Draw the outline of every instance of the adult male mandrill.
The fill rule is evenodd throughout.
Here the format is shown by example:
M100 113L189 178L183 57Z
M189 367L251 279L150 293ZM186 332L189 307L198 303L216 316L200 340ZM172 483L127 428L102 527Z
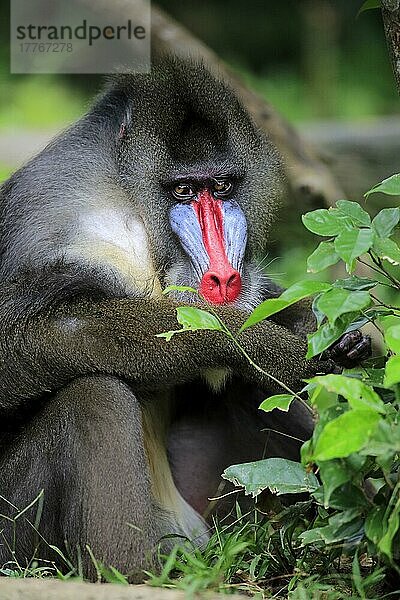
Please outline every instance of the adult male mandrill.
M37 535L34 525L38 505L33 505L15 522L1 517L0 565L14 558L22 565L35 555L65 566L48 544L56 545L75 562L80 552L85 575L95 576L87 545L97 560L127 573L133 581L141 578L142 570L154 564L154 551L161 536L173 533L204 540L208 529L201 515L218 486L221 471L230 464L269 455L297 456L297 446L286 437L270 436L268 445L261 429L267 425L306 437L311 425L298 406L282 418L261 415L257 408L261 398L280 389L271 379L262 377L219 331L207 331L176 336L168 343L155 334L176 328L176 311L180 298L163 298L161 290L171 283L195 286L233 331L241 326L247 311L278 290L259 270L255 258L264 250L282 186L281 165L271 142L257 129L233 93L199 64L169 60L156 65L150 74L115 76L91 111L10 178L1 188L0 393L0 514L12 518L44 489L44 503ZM305 332L314 326L311 312L297 307L240 334L240 344L263 369L292 388L299 388L303 378L334 369L332 360L306 360ZM340 360L357 360L368 352L368 341L359 334L356 341L344 337L337 347ZM213 386L217 372L227 383Z

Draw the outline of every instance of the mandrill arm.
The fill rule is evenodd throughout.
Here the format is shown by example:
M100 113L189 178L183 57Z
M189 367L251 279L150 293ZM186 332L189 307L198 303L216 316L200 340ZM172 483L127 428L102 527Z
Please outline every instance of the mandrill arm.
M190 332L174 336L169 343L155 334L177 329L176 308L178 304L168 299L130 298L114 298L100 297L99 291L86 289L86 295L78 298L74 295L81 284L71 276L54 281L52 290L49 283L50 277L40 278L30 274L29 283L19 282L3 285L0 294L0 340L3 358L0 367L0 413L4 418L45 393L58 390L77 377L95 374L115 375L128 381L136 391L149 391L192 380L211 368L227 368L270 393L283 390L276 383L258 373L225 335L217 331ZM238 339L244 349L259 366L289 387L298 389L303 379L317 372L329 372L335 367L332 361L305 360L306 342L280 325L269 321L265 321L241 334ZM232 331L237 331L246 317L234 308L219 306L214 309ZM79 275L89 281L90 277L84 274Z

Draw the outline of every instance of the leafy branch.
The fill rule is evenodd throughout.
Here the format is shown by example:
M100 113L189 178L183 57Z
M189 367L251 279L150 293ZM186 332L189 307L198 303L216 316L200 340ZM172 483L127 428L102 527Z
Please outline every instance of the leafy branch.
M287 411L294 398L298 399L318 416L312 438L301 446L301 464L282 458L267 458L257 462L234 465L225 470L223 476L256 498L265 488L276 494L309 492L318 514L299 535L299 542L311 550L320 551L321 547L339 547L345 544L348 552L354 553L353 570L358 567L359 548L399 572L400 522L400 414L400 307L398 303L400 281L394 269L400 265L400 249L396 240L400 219L400 207L382 209L373 219L358 203L340 199L334 208L313 211L303 215L303 223L308 230L324 239L307 260L307 270L311 273L318 273L340 261L344 262L348 276L333 282L301 281L288 288L279 298L268 299L254 309L236 334L232 333L209 306L207 310L186 306L177 308L178 321L183 329L159 334L167 339L179 333L201 329L217 329L229 337L254 368L280 385L288 393L275 395L263 401L260 408L267 412L276 409ZM381 332L386 350L384 360L373 359L361 369L348 371L341 375L318 376L307 381L308 402L259 367L243 349L238 339L242 332L304 298L314 296L313 309L318 329L308 336L308 358L319 355L345 333L370 322ZM378 192L400 197L400 174L395 174L371 189L365 196ZM354 273L357 263L368 264L374 277L359 277ZM193 288L169 288L166 292L176 289L197 294Z

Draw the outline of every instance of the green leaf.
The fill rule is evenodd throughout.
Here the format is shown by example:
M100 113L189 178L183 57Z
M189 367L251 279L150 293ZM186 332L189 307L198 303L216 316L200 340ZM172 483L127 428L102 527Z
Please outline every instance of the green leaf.
M337 319L334 324L329 323L325 323L314 333L308 335L308 350L306 358L309 359L321 353L332 345L343 334L358 315L355 313L346 313Z
M356 507L361 508L369 508L367 499L360 488L350 482L346 482L332 493L330 500L330 507L341 510L351 509ZM345 459L346 463L353 455L351 455ZM324 498L322 498L322 503L324 502Z
M369 10L379 8L381 7L380 0L365 0L358 12L357 17L363 12Z
M278 298L268 299L255 308L248 318L240 328L239 333L252 326L262 321L272 315L282 310L304 298L319 292L329 289L331 285L326 283L308 280L304 280L293 285L282 293L282 295Z
M362 600L366 600L365 587L363 578L361 574L360 565L358 554L358 549L354 555L352 563L352 577L354 585L359 595Z
M367 197L373 193L380 192L389 195L400 195L400 174L395 174L390 177L384 180L365 193L365 197Z
M385 341L387 345L391 350L397 354L400 354L400 325L393 325L386 330L385 335Z
M340 259L339 255L335 251L333 242L321 242L314 252L308 257L307 262L307 271L309 272L316 273L321 271L332 265L337 263Z
M319 483L315 475L311 472L307 472L301 464L287 459L279 458L271 458L253 462L234 465L226 469L221 476L230 481L235 485L245 487L245 494L250 494L254 497L260 494L263 490L268 489L273 493L279 495L283 494L311 492L315 490L319 487Z
M316 234L323 236L334 236L339 234L347 227L351 226L351 222L349 218L342 215L335 209L332 208L328 209L319 209L309 212L302 216L303 223L307 229Z
M369 513L366 519L365 524L365 534L373 543L377 545L383 536L386 530L387 526L387 520L384 519L385 513L385 507L381 506L375 506Z
M336 251L346 264L349 272L354 271L355 259L368 251L372 245L374 236L372 229L367 229L353 229L344 231L335 239L334 246Z
M377 281L366 277L353 276L343 279L339 279L334 282L333 285L334 288L339 287L353 291L363 290L367 290L371 289L377 285Z
M372 227L376 233L379 237L384 238L388 237L392 234L394 229L399 222L400 218L400 210L397 206L396 208L390 208L382 209L375 217L372 222Z
M336 319L343 314L351 312L357 312L362 310L371 304L371 299L369 293L365 291L356 291L352 292L341 288L334 288L322 294L318 302L318 309L326 315L330 323L335 323Z
M278 394L280 395L275 395L268 398L263 401L259 407L262 411L269 412L275 409L279 409L279 410L287 412L289 410L291 402L294 400L294 396L287 394Z
M390 263L396 265L400 264L400 248L394 241L389 238L380 238L376 236L375 237L372 248L379 258L386 260Z
M321 462L319 473L324 487L324 504L325 508L329 508L329 501L332 494L335 490L351 479L351 473L344 468L343 462L337 460L333 461Z
M327 410L337 404L337 394L329 392L322 386L313 384L308 384L305 389L309 389L309 400L312 405L316 407L320 417L322 412Z
M318 329L322 323L325 319L326 317L324 313L318 309L318 300L320 299L321 295L322 294L318 294L314 299L312 303L312 310L315 317L316 319Z
M348 401L351 408L361 410L368 410L375 411L379 413L385 413L386 411L384 403L376 392L370 387L358 379L343 375L329 374L322 376L317 376L308 381L309 383L321 385L330 392L333 392L344 397Z
M207 330L213 330L224 331L223 327L217 317L206 311L193 307L183 306L177 308L177 320L183 327L182 329L156 334L157 338L165 338L169 342L174 335L184 333L188 331Z
M170 285L165 288L162 293L166 295L174 291L183 292L190 292L199 295L198 291L194 288L187 286Z
M371 224L371 219L369 214L361 207L359 203L346 200L340 200L335 204L338 208L340 213L351 218L352 223L356 226L364 226L369 227Z
M385 534L378 544L378 548L391 559L393 558L393 554L392 547L394 538L396 534L399 529L400 519L400 497L396 503L389 517L387 530Z
M239 330L239 333L252 326L262 321L272 315L286 308L289 304L285 301L280 298L271 298L273 299L268 299L263 302L255 308L247 319L243 324Z
M331 288L331 284L324 282L309 280L304 280L294 284L287 289L281 294L280 298L287 302L294 303L309 296L313 295L320 292L329 290Z
M329 525L323 527L311 529L299 535L303 545L314 543L317 541L322 541L326 544L331 544L350 539L354 539L354 536L361 535L363 522L359 515L358 509L352 509L334 514L330 519L329 517Z
M394 455L400 451L400 424L390 424L385 420L381 419L375 432L369 441L368 446L360 452L361 454L379 457L379 461L383 459L386 460L385 454L390 458L390 463L392 462ZM382 467L382 462L379 463Z
M177 308L177 320L185 328L183 329L192 331L201 330L217 330L222 331L223 329L220 322L217 317L206 311L198 308L184 306Z
M358 451L368 444L369 439L373 434L379 421L380 417L377 412L370 410L356 410L348 411L328 423L320 434L314 447L313 460L319 462L339 458L346 457L353 453Z
M368 377L363 376L363 381L368 385L374 387L384 387L384 381L383 383L384 375L384 368L378 367L380 368L365 368L363 369L367 376Z
M390 387L396 384L400 383L400 356L394 356L390 357L385 367L385 376L384 383L386 387Z

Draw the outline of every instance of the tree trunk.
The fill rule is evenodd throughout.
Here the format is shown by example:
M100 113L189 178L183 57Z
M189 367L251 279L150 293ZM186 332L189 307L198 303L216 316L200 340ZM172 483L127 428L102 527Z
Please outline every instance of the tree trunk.
M384 28L393 70L399 94L400 94L400 0L381 0L382 6L382 13Z

